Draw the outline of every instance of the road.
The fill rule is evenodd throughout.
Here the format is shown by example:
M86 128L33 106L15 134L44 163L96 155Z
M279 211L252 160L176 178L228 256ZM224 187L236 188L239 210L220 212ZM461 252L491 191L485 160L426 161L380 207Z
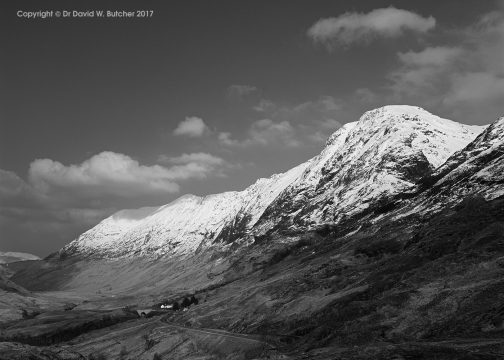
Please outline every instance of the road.
M218 329L200 328L189 327L167 322L162 320L159 321L163 322L168 327L179 330L200 333L222 337L232 338L236 339L245 340L249 342L254 342L262 344L271 346L271 344L257 338L258 336L251 335L238 333L229 332L227 331Z
M85 338L71 345L73 349L82 351L86 349L98 349L103 352L108 349L112 349L124 343L125 339L131 339L141 333L157 332L170 329L183 334L188 337L205 344L209 347L220 351L224 353L229 353L243 349L254 349L273 350L275 346L265 341L261 340L258 336L236 333L218 329L200 328L190 327L168 322L159 318L152 318L148 319L142 319L138 322L124 323L112 331L104 333L88 333ZM170 341L170 337L166 337L165 341ZM166 331L166 336L171 332Z

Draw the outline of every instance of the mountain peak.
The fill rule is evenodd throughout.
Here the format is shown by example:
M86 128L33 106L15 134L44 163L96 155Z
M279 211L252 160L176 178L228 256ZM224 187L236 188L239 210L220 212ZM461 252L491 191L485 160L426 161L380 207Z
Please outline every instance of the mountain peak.
M451 120L442 118L431 113L420 107L405 105L388 105L367 112L363 114L352 132L354 137L359 137L364 141L372 137L382 144L382 149L387 143L389 148L392 146L398 148L399 143L405 144L407 149L414 148L421 150L433 167L438 167L452 154L466 145L487 127L461 124Z
M397 104L395 105L386 105L369 111L365 113L378 112L391 114L402 115L406 114L423 116L430 115L434 115L426 110L418 106L407 105L403 104Z
M424 125L447 128L455 126L456 127L464 126L464 125L448 119L441 118L418 106L402 105L388 105L365 112L361 117L358 122L361 126L375 126L380 127L384 126L399 125L404 126L410 124Z
M348 123L336 131L329 139L322 153L313 159L301 178L294 182L267 211L269 220L262 219L259 225L261 233L283 222L282 227L301 226L310 227L315 224L338 221L341 217L355 214L363 211L379 200L414 187L418 180L428 175L436 168L445 162L448 157L471 142L485 127L460 124L453 121L436 116L421 108L407 105L390 105L366 112L357 122Z

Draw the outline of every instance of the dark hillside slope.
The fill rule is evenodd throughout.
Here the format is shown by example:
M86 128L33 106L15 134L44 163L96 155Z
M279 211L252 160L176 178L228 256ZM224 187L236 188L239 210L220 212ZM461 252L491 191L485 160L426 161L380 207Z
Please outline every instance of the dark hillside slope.
M256 271L235 268L236 273L227 275L239 279L227 285L203 293L209 301L184 315L182 320L197 325L225 328L242 332L259 333L276 340L281 335L287 349L308 351L312 349L329 348L349 351L342 359L389 359L393 356L402 356L406 359L460 359L499 358L483 356L486 352L504 355L504 225L504 197L489 201L479 198L468 198L461 204L421 221L414 214L396 223L382 222L366 225L356 234L340 237L305 234L299 245L291 244L290 250L275 258L278 253L270 249L256 249L255 253L270 254L269 261L248 259ZM483 348L481 358L470 353ZM458 346L458 342L468 342L470 345ZM240 270L249 273L242 277Z

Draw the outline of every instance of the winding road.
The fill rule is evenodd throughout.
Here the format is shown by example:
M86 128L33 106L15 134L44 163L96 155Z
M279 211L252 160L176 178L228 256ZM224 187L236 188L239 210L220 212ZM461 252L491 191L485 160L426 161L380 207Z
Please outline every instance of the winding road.
M136 321L129 324L125 323L109 332L105 333L88 333L87 337L76 343L69 345L73 348L80 351L87 352L86 349L98 349L102 351L116 347L124 343L125 339L135 336L142 333L148 333L154 331L159 334L159 332L167 334L161 336L169 336L170 330L174 330L199 343L207 345L204 347L214 349L221 353L232 353L236 351L257 349L266 350L275 350L273 345L261 339L256 335L241 334L218 329L200 328L185 326L169 322L161 318L151 319L140 319L140 324Z
M238 333L229 332L224 330L217 329L203 328L197 328L189 327L167 322L161 319L160 321L168 327L179 330L200 333L204 334L237 339L244 340L270 346L272 347L272 345L263 340L258 339L258 336Z

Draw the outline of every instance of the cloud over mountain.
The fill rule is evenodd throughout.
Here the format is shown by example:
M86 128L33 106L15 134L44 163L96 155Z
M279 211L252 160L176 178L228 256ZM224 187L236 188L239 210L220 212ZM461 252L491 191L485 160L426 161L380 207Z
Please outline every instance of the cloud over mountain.
M438 82L446 82L444 76L448 69L452 68L459 59L460 55L465 51L459 47L437 46L435 47L427 47L419 51L414 51L400 52L397 54L400 66L391 72L388 76L391 81L391 87L394 93L403 95L408 94L416 95L420 92L429 93L433 88L437 88Z
M378 106L385 103L416 103L468 123L475 123L484 119L488 121L502 114L502 105L504 98L504 16L502 11L495 10L481 15L471 24L457 28L440 28L438 32L445 38L443 42L429 39L422 47L397 51L396 55L397 63L384 74L383 85L372 88L358 88L353 95L362 102ZM448 45L446 39L450 40Z
M211 175L218 176L225 176L225 170L233 168L236 166L221 158L208 153L198 152L200 153L185 153L179 156L172 157L165 155L160 155L158 159L160 163L171 165L170 170L190 178L190 177L200 179L206 178Z
M169 201L172 195L179 192L181 181L194 180L226 176L226 171L236 167L222 158L206 153L185 153L179 156L169 157L161 154L158 159L159 164L145 165L125 154L106 151L95 155L80 163L66 165L53 159L36 159L29 165L27 182L14 172L0 169L0 225L7 235L14 230L19 237L29 239L48 236L56 236L67 241L77 232L81 232L117 210L126 207L138 207L138 204L148 204L156 201L161 203Z
M80 164L64 165L60 162L49 159L37 159L30 164L29 173L29 181L36 189L44 193L48 193L54 190L59 192L71 190L74 196L98 197L109 195L132 197L147 193L171 193L179 191L179 186L173 181L186 178L187 174L172 169L168 169L158 165L146 166L126 155L112 152L106 151L91 157Z
M239 146L243 147L260 146L283 146L287 148L306 146L323 143L329 135L341 126L340 122L335 119L340 115L343 106L338 100L331 96L322 96L316 99L296 104L281 104L268 99L261 99L252 109L264 118L251 122L242 139L235 138L230 132L219 132L218 137L219 142L226 146Z

